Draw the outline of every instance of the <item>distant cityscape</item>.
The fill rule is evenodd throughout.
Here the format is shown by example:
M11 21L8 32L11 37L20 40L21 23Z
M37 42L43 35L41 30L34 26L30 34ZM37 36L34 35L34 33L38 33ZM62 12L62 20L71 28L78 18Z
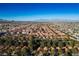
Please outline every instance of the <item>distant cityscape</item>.
M4 19L0 20L0 55L5 56L10 56L8 55L13 56L76 56L74 55L79 56L79 22L42 22L26 21L11 21L3 20Z

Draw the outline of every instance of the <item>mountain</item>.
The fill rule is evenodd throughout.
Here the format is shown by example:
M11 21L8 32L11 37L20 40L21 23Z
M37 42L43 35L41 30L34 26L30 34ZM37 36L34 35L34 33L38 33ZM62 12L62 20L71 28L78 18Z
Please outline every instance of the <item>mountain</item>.
M0 19L0 23L9 23L14 21L3 20L5 19Z
M76 20L72 19L38 19L34 21L43 22L79 22L79 20L74 19Z

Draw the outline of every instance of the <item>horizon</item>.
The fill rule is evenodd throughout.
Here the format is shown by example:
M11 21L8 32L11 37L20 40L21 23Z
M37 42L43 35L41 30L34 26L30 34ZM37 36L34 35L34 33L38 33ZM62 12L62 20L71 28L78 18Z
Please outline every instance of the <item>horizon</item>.
M18 21L79 21L79 3L0 3L0 9L1 7L0 12L0 18L3 19L11 21L11 20Z

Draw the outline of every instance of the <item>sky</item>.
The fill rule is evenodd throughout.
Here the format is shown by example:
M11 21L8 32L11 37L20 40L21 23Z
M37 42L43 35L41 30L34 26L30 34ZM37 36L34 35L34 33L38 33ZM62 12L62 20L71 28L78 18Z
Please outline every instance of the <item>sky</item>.
M75 20L79 20L79 3L0 3L0 19L10 20L21 21L45 21L50 20L48 21L54 20L58 21L59 20L66 20L64 21L68 20L72 20L70 21Z

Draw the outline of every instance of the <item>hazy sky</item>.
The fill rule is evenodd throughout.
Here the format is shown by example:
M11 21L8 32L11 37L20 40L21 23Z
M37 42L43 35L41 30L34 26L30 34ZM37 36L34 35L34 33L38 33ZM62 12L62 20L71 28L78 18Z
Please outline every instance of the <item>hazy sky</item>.
M20 20L21 21L25 20L23 21L27 20L26 21L34 20L45 19L53 19L51 20L58 19L63 19L64 21L64 19L79 20L79 4L72 4L74 3L70 4L64 3L65 4L58 3L60 4L56 3L58 4L54 3L49 4L51 3L32 3L18 4L20 3L15 4L9 3L11 4L4 4L6 3L2 4L0 2L0 19L14 20L19 21Z

